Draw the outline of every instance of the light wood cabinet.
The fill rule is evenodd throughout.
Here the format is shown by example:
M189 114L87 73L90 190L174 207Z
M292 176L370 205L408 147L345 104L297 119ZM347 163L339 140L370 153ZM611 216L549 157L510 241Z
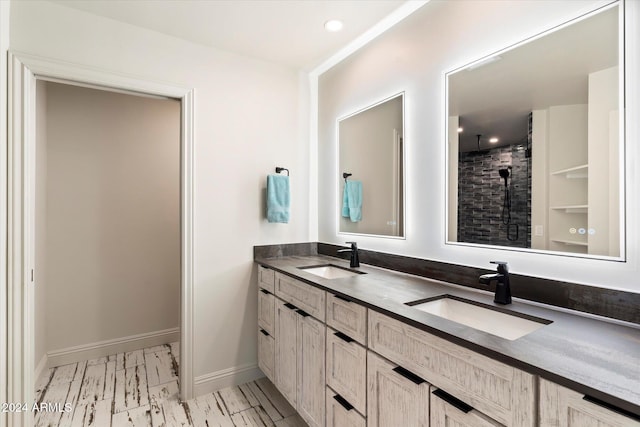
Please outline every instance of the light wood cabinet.
M536 404L536 377L525 372L482 355L374 311L369 311L369 348L417 374L436 386L441 387L485 414L503 424L514 427L533 427L536 422L537 411Z
M367 308L351 301L347 298L331 294L327 294L327 312L326 321L327 325L347 335L362 345L366 345L367 331Z
M297 406L297 350L298 346L297 331L298 315L295 310L294 306L276 299L275 308L275 380L274 384L294 408Z
M275 295L279 298L293 305L321 321L325 321L326 299L326 292L283 274L277 273L275 277Z
M366 349L347 336L328 327L326 343L327 349L326 355L327 383L330 387L352 405L362 414L366 414Z
M465 407L464 403L447 401L451 396L444 398L433 393L440 391L432 388L431 401L431 427L448 427L452 426L461 427L498 427L502 425L470 407Z
M275 358L275 339L265 330L260 327L258 335L258 366L271 382L275 382L274 370Z
M326 385L325 370L325 337L326 325L308 315L304 316L299 314L297 328L297 337L298 341L297 356L297 411L310 427L325 427L325 389Z
M344 399L338 393L334 392L331 388L327 387L326 400L327 413L326 418L326 427L366 427L366 419L361 415Z
M325 412L325 334L326 326L306 313L289 303L276 299L275 306L275 325L276 329L275 350L275 384L278 389L310 427L319 426L324 426Z
M540 378L540 397L539 402L540 426L545 427L640 427L640 421L609 409L585 399L584 395L549 381Z
M367 355L368 387L367 421L369 427L395 427L400 426L429 427L429 384L417 377L410 379L411 375L398 366L387 361L374 353L369 351Z
M258 326L272 335L275 333L275 296L265 289L260 289L258 296Z
M273 294L275 287L275 271L259 265L258 268L258 281L259 287L267 290Z

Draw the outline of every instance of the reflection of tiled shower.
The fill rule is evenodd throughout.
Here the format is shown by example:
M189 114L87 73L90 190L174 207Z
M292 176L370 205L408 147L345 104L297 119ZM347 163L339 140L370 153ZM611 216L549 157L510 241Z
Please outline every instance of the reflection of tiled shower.
M482 154L474 152L460 153L458 173L458 241L462 242L517 247L531 247L531 157L527 155L530 144L524 143L515 145L500 147L489 150ZM511 196L511 223L518 226L518 236L515 240L515 227L511 226L508 237L507 226L502 223L502 216L504 193L504 181L499 174L499 170L511 166L509 185Z

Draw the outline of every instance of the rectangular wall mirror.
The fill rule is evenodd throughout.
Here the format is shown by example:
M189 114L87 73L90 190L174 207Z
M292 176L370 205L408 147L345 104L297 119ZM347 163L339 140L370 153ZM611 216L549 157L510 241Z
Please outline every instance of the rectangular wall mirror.
M404 236L404 94L401 93L338 120L339 188L339 203L338 233L371 235L400 238Z
M473 244L556 252L573 256L622 258L624 254L623 158L624 146L623 16L620 5L614 3L518 45L446 74L447 96L448 192L447 243Z

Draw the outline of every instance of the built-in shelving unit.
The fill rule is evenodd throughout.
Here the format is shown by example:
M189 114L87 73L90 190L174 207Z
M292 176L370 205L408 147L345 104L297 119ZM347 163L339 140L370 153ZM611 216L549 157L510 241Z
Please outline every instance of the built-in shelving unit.
M584 204L586 205L578 205L558 206L554 206L550 208L554 210L564 211L564 213L587 213L588 211L588 205Z
M561 170L554 172L550 175L558 175L563 176L568 179L588 179L588 164L583 164L585 165L581 165Z

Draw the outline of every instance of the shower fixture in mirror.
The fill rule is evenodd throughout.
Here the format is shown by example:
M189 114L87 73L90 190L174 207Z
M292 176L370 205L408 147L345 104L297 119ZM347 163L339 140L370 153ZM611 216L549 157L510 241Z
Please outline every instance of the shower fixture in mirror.
M624 258L624 99L623 20L622 5L614 3L538 36L447 73L447 166L448 170L447 213L447 243L477 245L619 260Z
M338 233L351 234L372 235L384 237L404 238L404 94L400 93L340 119L337 123L338 137L338 165L339 169L338 184Z

